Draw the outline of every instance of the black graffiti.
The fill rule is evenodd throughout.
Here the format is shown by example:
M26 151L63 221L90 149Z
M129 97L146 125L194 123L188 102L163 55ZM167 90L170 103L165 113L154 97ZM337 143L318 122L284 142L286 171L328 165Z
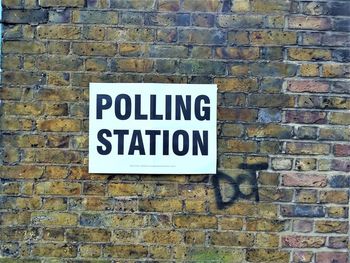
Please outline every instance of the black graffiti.
M240 174L235 178L233 178L227 174L218 170L217 174L213 178L212 182L214 187L216 201L218 209L223 209L234 203L238 198L245 199L259 201L259 197L258 186L256 175L256 171L260 170L264 170L268 168L268 164L264 163L252 165L245 164L241 164L238 168L246 170L246 174ZM226 186L231 188L231 195L228 197L224 197L221 187L222 185L226 185ZM244 185L248 186L243 193L240 187Z

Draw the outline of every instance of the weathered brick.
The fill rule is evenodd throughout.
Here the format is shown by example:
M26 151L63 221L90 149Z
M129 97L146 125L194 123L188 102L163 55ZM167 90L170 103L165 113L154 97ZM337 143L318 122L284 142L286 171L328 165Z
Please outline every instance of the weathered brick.
M217 18L217 23L220 27L227 28L241 28L245 29L250 28L258 29L263 27L264 22L263 20L263 16L257 15L244 16L240 15L219 15Z
M333 112L331 113L330 114L328 119L331 124L344 125L350 125L350 113L346 112Z
M251 43L254 45L265 45L263 46L270 45L289 45L296 44L297 40L297 36L296 32L291 32L271 31L255 31L250 34L251 39Z
M41 25L37 27L37 35L39 39L50 39L67 40L75 40L80 38L81 32L81 28L76 26L64 25Z
M273 108L278 107L292 107L294 104L294 97L286 94L251 94L249 97L248 104L252 106L263 107L269 107Z
M218 86L218 90L222 92L248 92L257 91L258 87L258 85L257 80L253 78L252 79L248 79L228 78L215 78L214 81Z
M228 34L228 43L231 45L235 44L236 45L244 45L249 43L249 37L248 32L236 31L229 31Z
M320 30L327 30L331 28L331 21L329 18L317 17L307 17L297 16L293 16L288 18L288 27L292 29L301 29Z
M254 242L254 238L253 234L249 233L245 233L225 232L211 232L211 243L214 245L221 245L230 244L233 246L239 246L248 247L252 246Z
M178 32L178 39L180 43L195 44L217 45L224 44L226 41L226 34L223 32L219 30L205 29L179 29Z
M316 127L312 127L302 126L298 128L297 133L297 137L301 139L316 139L317 137L317 131L318 131Z
M46 49L44 43L40 42L14 41L5 41L3 44L3 52L6 53L10 53L29 54L37 54L44 53Z
M285 117L287 123L291 123L310 124L323 124L327 123L327 115L325 112L307 111L287 111Z
M203 229L217 228L217 218L212 216L203 216L197 215L195 216L175 216L174 219L174 225L179 228L205 228Z
M273 0L258 0L251 3L251 11L255 13L263 13L261 14L270 13L274 13L272 14L280 13L284 13L290 10L290 2L285 1Z
M350 73L348 67L344 64L337 64L334 63L330 64L325 64L322 66L323 70L323 77L332 78L348 78L350 75Z
M211 12L217 12L220 5L220 1L216 0L207 0L199 1L195 0L193 1L189 0L185 0L183 4L182 9L184 11L194 11Z
M341 157L350 156L350 145L342 144L338 144L334 145L334 155L338 157Z
M182 211L182 203L180 200L176 200L156 199L151 199L149 200L140 200L139 205L139 210L142 211L147 211L152 212L150 211L159 212L178 212Z
M210 75L208 74L215 75L224 75L226 72L226 66L224 62L220 61L213 61L193 60L183 60L185 61L181 61L180 60L178 72L182 74L199 74Z
M75 42L72 46L73 53L78 55L85 56L114 56L117 52L117 45L112 43L94 43L90 42L88 43L84 43Z
M118 22L118 13L113 11L82 11L74 10L72 13L72 22L74 23L95 24L117 24Z
M77 225L78 220L78 216L76 214L64 212L33 212L31 215L31 220L34 225L50 226L54 225L65 226L72 226Z
M14 24L30 24L47 23L48 19L48 11L43 9L39 9L37 10L6 10L6 13L5 11L2 18L3 22L3 23Z
M349 199L349 194L345 191L338 191L332 190L330 191L321 191L320 194L320 202L323 203L347 203L348 197Z
M228 139L230 140L219 140L218 143L219 150L223 152L256 152L257 150L257 146L256 142L252 141L248 141L232 139Z
M35 192L40 195L79 195L81 191L81 184L79 183L75 183L55 182L40 182L35 185Z
M123 72L144 72L142 73L150 72L152 71L154 62L153 60L139 59L118 59L117 64L118 71Z
M295 164L295 170L302 171L306 171L315 170L316 168L316 159L310 158L305 158L301 159L296 159Z
M324 246L326 239L327 238L318 236L320 237L296 236L286 236L282 238L282 245L283 247L302 248L319 248L323 246Z
M348 223L344 221L343 222L339 221L328 221L322 220L324 221L317 221L315 224L315 232L322 233L341 233L346 234L348 231Z
M147 243L167 244L175 244L180 243L183 239L183 235L179 232L172 230L143 230L141 236L142 234L142 240Z
M288 186L295 186L316 187L325 187L327 184L327 180L326 176L322 175L313 175L307 174L293 173L289 173L284 175L282 180L283 185Z
M67 258L71 258L76 257L78 252L77 249L76 245L60 243L35 243L34 245L33 243L33 248L32 252L34 256L48 257Z
M136 28L138 29L130 28L106 28L106 40L110 40L113 41L118 40L118 42L135 42L139 41L144 42L150 42L154 41L155 37L155 31L154 29L146 28Z
M180 5L178 1L176 0L161 0L159 1L158 10L161 11L179 11L180 7Z
M60 119L56 120L38 120L37 124L37 128L42 131L54 131L58 132L71 131L80 131L81 125L80 120L66 119Z
M152 10L155 8L154 4L154 0L146 0L142 1L136 0L110 0L110 4L111 8L124 9L128 9L147 10Z
M291 142L286 144L286 152L290 154L307 154L311 155L320 154L328 154L330 149L330 146L327 144L307 143Z
M317 61L330 60L331 58L331 53L329 50L321 49L301 48L289 48L288 51L288 57L292 60L312 61Z
M324 82L312 81L305 80L303 81L294 80L292 81L288 81L287 86L288 84L288 90L294 92L312 92L319 93L328 92L329 90L329 84Z
M102 252L105 257L117 257L134 259L143 258L147 256L148 254L148 250L146 246L133 244L134 245L107 245L103 247Z
M248 122L253 121L257 119L258 112L256 110L250 109L234 109L230 108L218 107L218 119L221 120L235 121Z
M39 5L45 7L84 7L84 0L39 0Z
M282 205L284 206L281 206L281 214L282 216L295 217L324 217L325 215L325 211L324 207L320 206L306 205L294 205L290 206L286 205Z
M292 127L288 126L283 126L276 124L270 124L266 125L256 125L248 126L247 129L247 133L249 137L255 137L259 138L262 137L283 138L291 138L292 136Z
M175 46L159 45L155 45L150 47L150 56L153 57L157 57L164 58L162 57L169 58L186 58L188 55L188 47L184 46Z
M348 254L344 252L317 252L316 255L316 261L320 263L335 262L344 263L348 262L349 258L348 259Z
M254 76L275 77L291 77L296 75L297 69L296 65L294 64L290 64L278 62L271 62L267 63L263 62L255 62L257 63L252 63L250 66L250 74Z
M108 242L110 239L111 235L110 231L104 229L86 228L76 228L74 229L68 229L66 232L66 240L69 242Z
M264 261L269 262L287 262L289 259L289 253L284 251L269 249L257 249L249 248L251 249L247 249L246 256L246 260L252 262L260 262Z
M319 65L315 64L304 64L300 65L300 76L305 77L315 77L319 76Z
M259 49L257 48L238 48L232 47L228 48L216 48L215 51L215 56L221 59L237 59L250 60L254 60L258 59L260 55L259 53Z
M348 246L349 242L348 238L346 236L344 237L329 237L328 246L326 247L338 249L345 248Z

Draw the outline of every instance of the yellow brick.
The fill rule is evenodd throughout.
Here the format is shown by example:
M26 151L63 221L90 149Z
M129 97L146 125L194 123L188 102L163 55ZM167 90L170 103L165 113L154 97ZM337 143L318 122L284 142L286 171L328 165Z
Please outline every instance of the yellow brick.
M152 60L144 59L118 59L118 65L117 67L119 72L140 72L145 73L150 72L152 71L154 62Z
M179 232L171 230L156 230L152 229L154 230L146 230L142 231L142 238L144 242L148 243L165 244L177 244L181 242L183 238L182 234Z
M4 166L0 167L0 174L2 178L8 178L27 179L32 179L39 178L43 175L44 171L44 167L36 166L24 165L20 165L22 166Z
M48 257L68 258L75 257L77 254L77 249L76 245L68 244L56 243L58 244L44 243L37 243L33 245L33 249L32 250L33 256Z
M313 61L314 60L318 61L319 60L330 60L331 58L331 54L330 50L321 49L301 48L289 48L288 51L288 57L293 60Z
M174 223L176 227L181 228L203 228L207 229L208 228L217 228L217 218L213 216L196 215L190 216L182 216L178 215L180 216L174 216Z
M162 199L156 200L140 200L139 203L139 209L140 211L144 211L153 212L151 211L158 212L178 212L182 211L182 202L179 200L170 200Z
M80 120L72 119L57 119L53 120L38 120L37 122L37 126L39 130L44 131L55 131L60 132L73 131L80 131L80 124L81 126Z
M300 75L304 77L315 77L319 76L319 66L316 64L302 64L300 67Z
M76 214L64 212L33 212L31 216L31 220L34 225L38 225L49 226L53 225L58 226L72 226L77 225L78 220L78 216Z
M5 41L3 45L3 51L5 54L8 53L30 54L37 54L44 53L46 50L44 43L40 42L19 41Z
M188 231L186 232L185 233L185 243L191 245L204 245L204 244L206 237L204 232L200 231Z
M81 184L80 183L66 182L40 182L35 185L35 190L36 194L45 195L79 195L80 193Z
M90 42L86 43L79 43L79 42L77 43L73 43L72 47L73 53L78 55L85 56L113 56L116 54L117 50L117 45L113 43L99 43L101 42L95 43Z
M237 0L233 2L231 10L235 12L249 12L250 8L250 4L249 0Z
M39 39L54 39L71 40L75 40L80 38L81 31L80 27L76 26L60 25L41 25L37 27L37 35Z
M219 229L222 230L241 230L243 227L243 220L242 218L228 217L219 217L218 221Z
M100 245L90 244L82 244L80 247L80 256L86 258L95 258L100 257L101 253L101 247Z
M297 42L297 36L296 32L292 32L272 31L256 31L251 33L251 38L252 44L259 45L277 45L296 44Z
M49 210L62 211L67 209L68 205L67 206L67 201L65 198L57 197L49 197L51 198L46 198L44 199L42 209L45 210Z

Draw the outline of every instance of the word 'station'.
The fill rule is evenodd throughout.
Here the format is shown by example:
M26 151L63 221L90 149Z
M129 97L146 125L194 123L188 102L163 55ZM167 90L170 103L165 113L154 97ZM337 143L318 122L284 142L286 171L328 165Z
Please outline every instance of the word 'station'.
M113 84L91 83L90 88L89 148L89 173L133 173L176 174L215 173L216 169L216 85L190 84L133 84L117 83Z

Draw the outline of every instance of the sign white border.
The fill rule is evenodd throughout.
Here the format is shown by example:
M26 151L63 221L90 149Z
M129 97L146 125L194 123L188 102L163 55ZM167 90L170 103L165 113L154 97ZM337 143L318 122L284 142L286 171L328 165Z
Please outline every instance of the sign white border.
M182 84L138 83L90 83L89 130L89 173L138 174L212 174L216 173L217 151L217 130L216 126L217 116L217 86L214 84ZM187 154L183 156L178 156L170 149L168 155L162 155L162 137L163 133L157 137L156 146L156 154L150 156L148 148L145 155L141 155L137 152L131 156L127 154L128 149L127 145L130 145L131 135L134 130L141 130L143 134L147 130L169 130L169 141L171 141L171 136L178 130L188 131L190 143L192 139L193 130L197 130L202 136L204 130L208 131L208 155L201 155L197 150L197 155L193 155L191 145ZM186 95L191 97L191 120L175 120L174 99L176 95L180 95L185 99ZM165 96L170 95L173 100L172 105L172 120L150 120L150 95L156 95L157 101L156 103L157 111L160 115L165 112ZM132 112L131 116L126 120L121 120L116 117L115 110L115 98L121 94L126 94L131 97ZM210 103L206 104L201 100L201 109L210 107L210 120L198 120L195 115L194 108L194 99L200 95L204 95L210 99ZM112 149L110 153L106 155L99 154L97 150L97 146L104 146L97 138L97 134L102 129L106 129L111 131L111 137L104 137L112 144ZM112 107L102 110L102 119L97 119L97 94L105 94L111 97L112 101ZM114 129L119 129L128 130L130 133L124 137L124 150L123 154L118 154L117 150L118 140L120 138L113 134ZM145 120L135 120L135 111L134 107L136 103L134 99L136 94L141 96L141 111L149 118ZM149 136L142 136L145 149L150 145ZM125 111L125 101L121 101L119 105L122 112Z

